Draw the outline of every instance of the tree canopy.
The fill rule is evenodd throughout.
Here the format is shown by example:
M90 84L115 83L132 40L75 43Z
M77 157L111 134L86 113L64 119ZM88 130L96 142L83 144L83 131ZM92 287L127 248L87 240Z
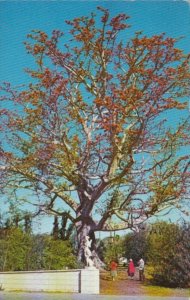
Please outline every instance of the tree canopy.
M36 70L26 69L31 78L31 82L28 86L13 88L8 82L1 85L1 105L0 116L1 128L0 161L1 191L9 193L19 201L32 202L38 209L37 213L57 214L67 217L76 227L80 245L85 234L90 234L96 231L104 231L134 228L154 214L171 207L181 209L180 202L188 198L189 170L189 155L184 150L189 144L189 118L185 118L172 125L168 118L172 118L171 110L187 111L187 98L189 94L189 84L190 78L189 63L190 55L177 48L177 40L167 36L163 33L149 37L138 31L131 38L127 35L129 15L121 14L111 17L107 9L98 6L97 12L87 16L79 17L67 22L66 29L70 26L71 30L67 34L55 29L50 37L44 32L36 30L29 34L25 49L36 59Z

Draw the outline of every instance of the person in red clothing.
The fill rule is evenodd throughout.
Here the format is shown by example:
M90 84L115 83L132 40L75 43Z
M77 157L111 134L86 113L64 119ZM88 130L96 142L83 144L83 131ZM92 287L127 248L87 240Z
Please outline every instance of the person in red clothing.
M135 270L134 264L132 259L129 260L128 271L128 275L132 280L134 278Z
M117 267L118 265L113 259L110 264L110 267L112 280L113 282L117 276Z

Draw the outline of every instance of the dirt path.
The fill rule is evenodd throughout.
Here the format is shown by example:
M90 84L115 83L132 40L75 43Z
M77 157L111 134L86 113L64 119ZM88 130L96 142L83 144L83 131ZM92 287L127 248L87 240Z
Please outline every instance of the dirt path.
M115 281L112 281L111 277L109 272L102 272L100 278L101 278L100 283L100 288L101 294L114 295L112 294L119 295L136 295L145 294L144 291L142 283L138 280L138 274L136 274L133 280L129 279L127 276L127 272L125 271L120 271L122 272L118 272L118 275Z
M134 279L132 280L128 278L127 273L126 271L119 271L118 274L117 279L114 281L111 280L110 273L108 272L102 272L100 276L100 293L104 295L126 295L135 296L139 295L164 296L189 297L190 295L188 290L186 289L172 289L149 285L146 281L143 283L138 280L138 271L135 275Z

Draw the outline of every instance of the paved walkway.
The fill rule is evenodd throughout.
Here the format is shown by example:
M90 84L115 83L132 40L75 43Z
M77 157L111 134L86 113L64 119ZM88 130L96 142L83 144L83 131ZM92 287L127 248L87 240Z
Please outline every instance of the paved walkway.
M58 294L50 293L23 293L5 292L1 291L0 294L0 300L190 300L190 298L186 297L161 297L141 296L137 295L139 296L112 295L97 295L77 294L68 294L56 293Z

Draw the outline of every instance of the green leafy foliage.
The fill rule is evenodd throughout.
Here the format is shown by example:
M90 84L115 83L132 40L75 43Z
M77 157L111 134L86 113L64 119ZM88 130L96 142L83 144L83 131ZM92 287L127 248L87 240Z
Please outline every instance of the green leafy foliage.
M4 271L16 271L25 270L27 269L28 251L29 248L32 247L30 236L22 232L23 231L19 228L11 228L6 235L4 239L0 239L0 244L1 262L0 269Z
M47 237L45 244L46 244L44 253L45 259L45 269L52 269L50 270L58 269L62 269L66 267L71 268L76 268L77 266L76 258L72 253L72 249L70 243L67 241L55 240L51 239L53 238Z
M119 258L123 256L124 252L124 239L121 237L117 235L116 236L108 238L107 238L103 241L103 245L101 249L102 251L103 259L107 266L110 262L111 261L113 260L118 261Z
M15 271L30 270L51 269L53 270L57 269L72 268L76 268L77 266L76 258L73 253L73 250L69 241L54 240L53 238L47 235L34 235L23 232L22 229L16 227L8 229L1 229L0 242L0 271Z
M190 286L190 246L189 242L190 238L190 225L183 225L183 227L178 227L180 226L163 222L155 224L153 231L149 236L148 240L149 246L148 260L150 264L154 266L153 277L153 281L158 284L165 286L176 287L185 287Z
M149 262L156 266L159 262L160 267L162 268L161 266L162 262L166 264L166 257L172 259L175 255L175 250L176 240L179 232L179 228L178 225L166 223L167 222L159 222L154 224L152 228L148 237L148 247L149 245L148 260Z
M147 238L146 240L147 235L146 231L142 230L137 233L130 233L125 236L124 244L125 250L125 257L129 258L128 259L132 258L136 266L141 257L146 258L147 248Z

